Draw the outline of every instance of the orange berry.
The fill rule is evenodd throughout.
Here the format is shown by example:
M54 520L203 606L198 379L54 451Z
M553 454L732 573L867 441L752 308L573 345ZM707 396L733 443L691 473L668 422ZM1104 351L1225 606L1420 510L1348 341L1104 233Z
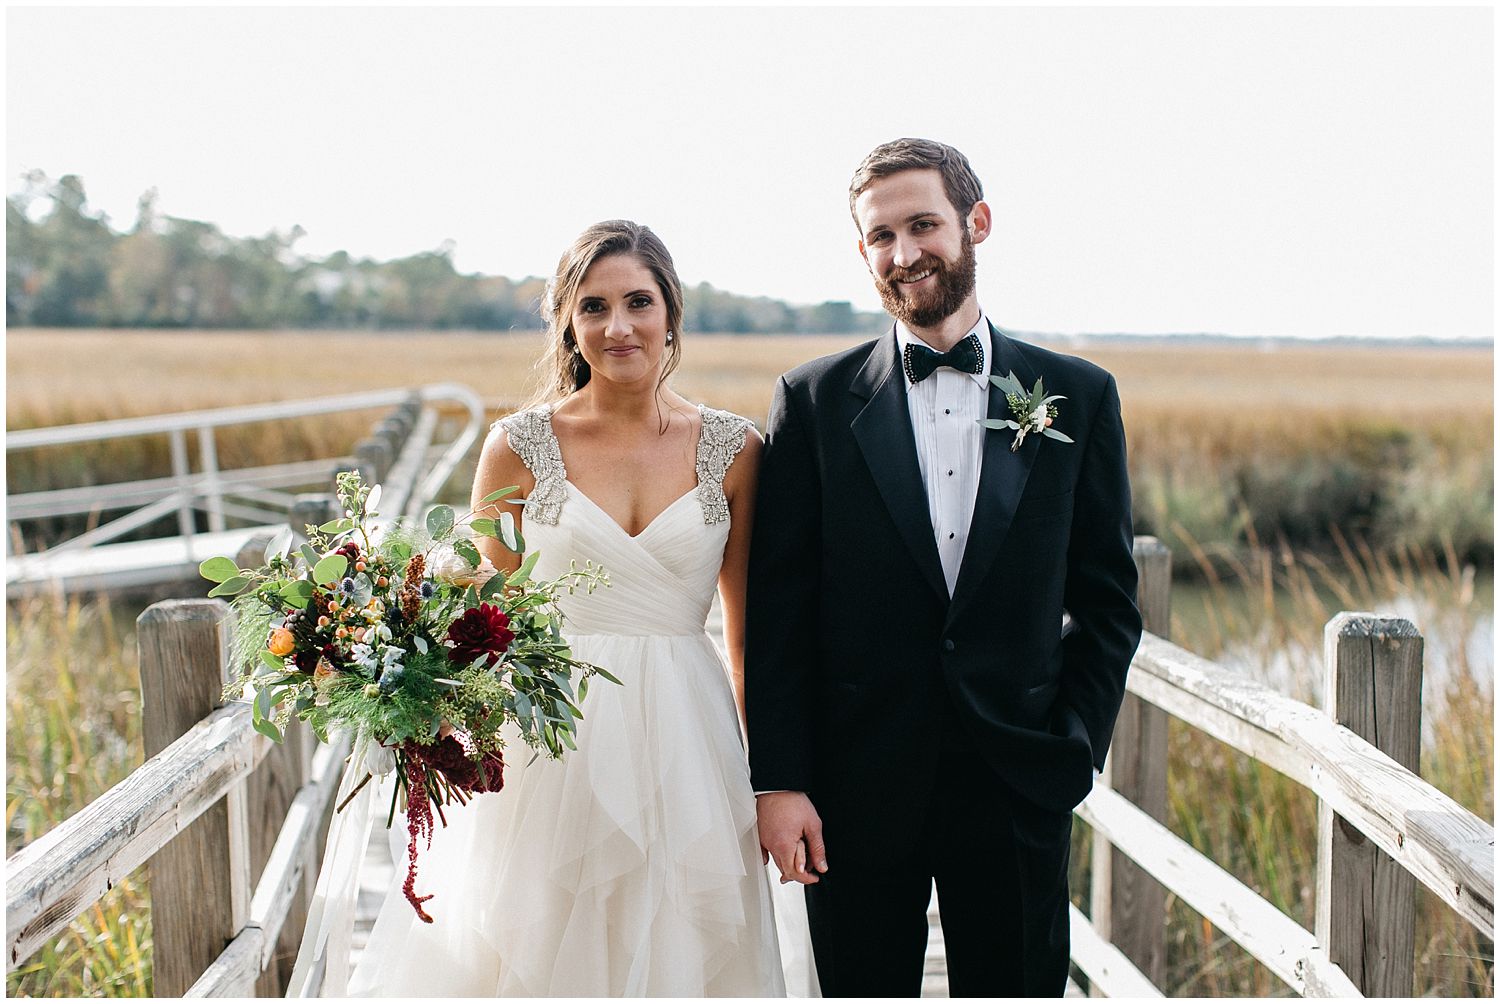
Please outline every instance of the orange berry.
M320 629L328 627L331 622L329 617L325 616L320 616L318 620L317 624Z

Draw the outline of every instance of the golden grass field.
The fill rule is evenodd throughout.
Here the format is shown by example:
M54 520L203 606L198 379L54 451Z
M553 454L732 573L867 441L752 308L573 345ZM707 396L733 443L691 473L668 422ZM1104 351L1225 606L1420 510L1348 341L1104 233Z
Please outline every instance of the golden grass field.
M1486 820L1493 820L1493 654L1482 640L1493 637L1493 348L1456 349L1101 342L1057 348L1093 359L1117 376L1123 403L1138 515L1172 545L1192 579L1173 590L1172 637L1182 645L1270 680L1300 699L1313 700L1319 681L1322 624L1339 609L1401 610L1424 632L1430 669L1424 689L1423 776ZM15 331L7 338L7 423L19 428L444 381L468 383L496 413L529 398L541 338L532 334L447 333ZM133 610L87 599L7 604L7 851L11 853L102 792L141 762ZM1175 722L1169 771L1171 828L1300 923L1312 928L1316 799L1278 774ZM8 980L11 995L144 996L150 992L150 902L137 872ZM763 421L777 375L793 365L864 340L851 337L689 335L674 386L686 396ZM1287 988L1175 897L1169 897L1166 991L1183 996L1276 996ZM1493 947L1425 891L1418 908L1416 995L1492 996ZM106 469L111 479L165 472L165 449L108 445L74 454L11 458L10 491L78 484ZM224 465L269 462L310 449L331 456L367 433L370 415L320 419L220 439ZM1269 515L1326 537L1329 513L1356 512L1374 488L1392 496L1375 542L1357 536L1314 550L1255 533ZM1080 827L1074 862L1075 903L1087 887L1087 828Z
M7 423L15 428L446 381L466 383L491 402L514 403L530 394L541 335L458 332L279 332L56 330L14 329L7 333ZM1048 345L1095 361L1117 375L1127 422L1161 412L1204 418L1244 415L1263 423L1283 414L1293 421L1331 414L1429 426L1482 423L1493 407L1493 348L1433 349L1306 346L1278 347L1099 342L1077 347ZM686 396L763 421L777 375L794 365L866 340L865 336L764 336L688 335L674 385Z

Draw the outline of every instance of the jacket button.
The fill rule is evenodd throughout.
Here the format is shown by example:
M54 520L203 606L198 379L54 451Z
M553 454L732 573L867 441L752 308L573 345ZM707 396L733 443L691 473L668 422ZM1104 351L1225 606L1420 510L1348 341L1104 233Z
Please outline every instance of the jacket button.
M954 641L950 639L945 639L943 643L943 647L946 652L953 652L956 647Z

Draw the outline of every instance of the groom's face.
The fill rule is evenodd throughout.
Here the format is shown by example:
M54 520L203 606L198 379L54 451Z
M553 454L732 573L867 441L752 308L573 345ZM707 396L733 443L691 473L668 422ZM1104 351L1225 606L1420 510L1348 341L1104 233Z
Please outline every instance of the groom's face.
M855 213L861 232L860 248L886 310L909 327L918 329L931 328L963 307L974 293L975 261L973 246L988 236L989 214L982 202L962 217L948 199L941 175L936 169L913 169L875 180L856 198Z

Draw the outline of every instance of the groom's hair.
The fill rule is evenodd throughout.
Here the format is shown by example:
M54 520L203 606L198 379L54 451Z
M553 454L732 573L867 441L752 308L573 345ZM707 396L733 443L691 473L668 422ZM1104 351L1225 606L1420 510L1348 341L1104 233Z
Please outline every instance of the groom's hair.
M854 174L849 187L849 208L858 228L855 203L859 195L878 179L904 171L916 169L936 169L940 172L947 197L962 220L983 196L981 184L965 156L955 148L937 141L915 138L902 138L879 145L867 155Z

